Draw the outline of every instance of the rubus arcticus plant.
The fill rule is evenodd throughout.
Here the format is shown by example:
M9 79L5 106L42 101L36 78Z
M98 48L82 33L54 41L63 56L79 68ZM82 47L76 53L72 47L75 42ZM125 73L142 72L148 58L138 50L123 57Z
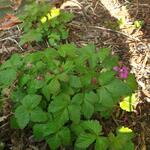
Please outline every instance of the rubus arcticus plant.
M31 4L26 6L24 10L22 12L20 16L20 18L22 22L21 26L23 29L23 34L21 38L20 44L22 45L26 43L37 42L41 42L46 41L49 45L53 47L57 47L60 43L66 40L68 36L68 32L69 30L67 27L67 23L71 21L73 17L73 14L70 13L51 6L50 3L42 3L38 4L34 2L34 3Z
M50 149L55 150L61 147L74 147L75 150L84 150L92 147L96 150L134 150L134 145L132 141L133 134L131 129L124 127L118 128L115 134L111 133L107 135L104 134L102 126L95 116L99 115L104 118L108 119L121 97L127 96L131 95L134 90L132 83L128 84L128 78L121 78L118 75L119 67L116 72L116 66L118 66L118 57L110 54L110 49L106 48L102 48L99 50L95 50L95 45L88 45L84 47L78 48L73 44L65 44L67 45L62 45L56 50L51 48L22 56L18 54L14 54L11 58L0 66L0 78L1 98L9 97L12 101L13 110L12 108L13 115L11 119L11 127L23 129L26 128L32 128L35 139L45 140L49 144Z

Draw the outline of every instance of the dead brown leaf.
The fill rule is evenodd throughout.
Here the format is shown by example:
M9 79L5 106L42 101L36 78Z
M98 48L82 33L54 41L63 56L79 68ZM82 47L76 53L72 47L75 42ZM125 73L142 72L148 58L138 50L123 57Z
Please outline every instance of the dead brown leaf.
M10 0L12 3L12 8L13 10L17 10L20 6L22 2L22 0Z
M7 14L1 19L0 20L0 31L5 30L7 30L16 25L22 22L14 15L12 14Z

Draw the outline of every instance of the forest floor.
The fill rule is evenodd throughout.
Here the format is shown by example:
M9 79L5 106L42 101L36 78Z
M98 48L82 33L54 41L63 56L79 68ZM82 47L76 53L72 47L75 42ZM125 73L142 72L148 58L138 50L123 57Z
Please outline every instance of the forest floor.
M110 2L112 0L73 0L69 2L62 5L65 9L74 13L75 17L71 23L69 23L70 33L68 41L76 43L79 47L87 44L88 43L94 43L98 47L109 47L112 49L112 53L117 53L120 57L120 61L129 68L132 73L134 73L138 84L137 96L139 100L135 112L129 113L118 109L114 114L118 115L112 115L112 118L108 121L101 120L101 123L106 125L104 130L112 130L121 125L129 127L133 129L136 134L134 141L136 146L135 145L135 150L150 150L150 1L148 0L114 0ZM35 142L29 131L22 132L18 131L12 131L9 127L8 119L4 119L9 115L10 105L9 103L6 103L4 109L3 116L1 116L5 118L1 121L0 119L0 138L3 142L8 144L8 149L19 150L46 150L46 146L42 142L38 144ZM18 43L21 32L18 27L13 27L12 29L5 31L0 32L0 63L3 63L12 53L17 52L21 53L25 50L29 49L35 49L32 47L25 49L25 47L20 47ZM131 25L135 20L140 20L144 22L141 29L137 29ZM122 18L120 17L124 17L129 21L122 27L118 28L118 18Z

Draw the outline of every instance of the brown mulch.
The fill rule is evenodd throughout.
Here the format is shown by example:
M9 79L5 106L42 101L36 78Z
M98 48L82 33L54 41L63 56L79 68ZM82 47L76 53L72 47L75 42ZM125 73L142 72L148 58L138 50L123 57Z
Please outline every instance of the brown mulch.
M143 28L139 30L135 30L130 31L130 29L118 30L116 25L117 19L111 16L110 12L101 4L100 0L74 0L75 3L70 7L69 6L65 8L69 11L74 12L75 16L74 20L69 24L70 28L70 35L68 41L76 43L78 46L82 46L88 43L94 43L98 47L110 47L113 53L119 54L121 61L131 69L131 72L135 74L138 85L138 89L137 93L139 101L136 111L132 113L127 113L119 109L118 116L113 116L110 120L105 122L106 131L110 126L115 127L122 125L127 126L132 128L136 134L136 138L134 140L136 146L136 150L150 150L150 0L133 0L130 2L126 0L118 0L122 5L126 5L129 11L130 17L133 20L143 20L144 22ZM6 120L2 126L0 126L0 130L4 131L1 137L4 138L4 141L8 142L7 149L12 148L15 150L20 150L25 149L32 150L37 149L41 150L45 150L48 148L41 142L37 146L30 133L25 133L18 131L11 131ZM24 48L20 47L18 43L21 32L17 26L12 29L4 32L0 32L0 64L14 52L21 52L25 50ZM5 137L6 134L11 136ZM103 120L100 121L103 123Z

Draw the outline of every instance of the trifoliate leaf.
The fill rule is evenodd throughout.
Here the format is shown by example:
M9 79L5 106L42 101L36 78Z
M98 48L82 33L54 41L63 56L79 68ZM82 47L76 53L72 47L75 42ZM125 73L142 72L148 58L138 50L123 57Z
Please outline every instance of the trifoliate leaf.
M17 120L17 122L20 128L22 129L26 127L29 122L30 118L29 114L25 107L24 106L20 106L16 108L18 109L15 110L15 117Z
M86 148L86 149L96 140L96 136L92 134L88 133L81 133L77 139L75 145L77 148Z

